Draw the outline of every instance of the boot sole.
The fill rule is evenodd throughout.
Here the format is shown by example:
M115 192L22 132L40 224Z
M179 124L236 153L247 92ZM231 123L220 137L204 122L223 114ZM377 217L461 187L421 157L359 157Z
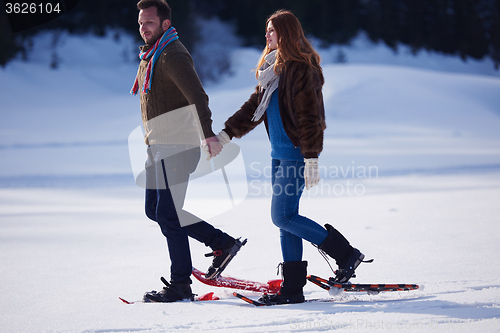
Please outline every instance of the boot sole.
M340 281L335 278L334 281L338 283L347 283L351 278L355 277L355 271L363 261L365 257L366 256L357 249L354 249L359 252L359 256L358 257L352 266L352 273L345 281L343 280Z
M207 279L215 279L220 276L221 272L222 273L229 263L239 251L247 242L247 238L241 242L240 243L239 238L238 238L233 246L230 251L228 255L218 268L211 274L209 275L205 275L206 280Z

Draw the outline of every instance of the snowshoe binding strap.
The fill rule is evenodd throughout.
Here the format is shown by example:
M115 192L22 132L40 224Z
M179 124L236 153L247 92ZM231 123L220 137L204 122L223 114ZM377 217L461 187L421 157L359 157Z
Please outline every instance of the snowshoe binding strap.
M214 257L212 264L205 275L205 278L210 279L215 279L219 276L229 263L234 257L243 245L247 244L247 239L244 239L242 242L239 237L238 239L234 239L234 243L227 248L223 249L216 250L211 253L205 254L206 258L212 256Z
M164 277L161 277L160 280L166 285L166 289L167 288L178 295L183 299L189 299L192 301L193 301L195 296L197 296L196 294L192 294L188 295L183 292L177 285L169 283Z
M213 250L215 251L205 254L205 257L210 257L214 256L217 257L222 255L223 253L223 251L221 250Z
M259 302L268 306L276 305L277 303L272 302L268 294L265 294L261 296L258 301Z
M349 281L349 279L354 278L356 277L355 272L358 266L362 263L371 263L375 260L374 259L364 260L365 257L364 254L360 253L359 250L355 249L355 255L359 254L359 256L353 263L342 269L337 269L339 270L334 271L335 277L330 278L330 281L338 283L345 283Z

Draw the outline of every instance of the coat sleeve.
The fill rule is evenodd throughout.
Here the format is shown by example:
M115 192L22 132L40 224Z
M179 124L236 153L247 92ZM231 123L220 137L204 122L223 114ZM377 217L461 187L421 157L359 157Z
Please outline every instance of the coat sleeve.
M253 121L252 119L255 112L259 104L259 91L258 86L255 92L251 95L248 101L243 104L239 110L235 113L225 122L225 126L224 131L228 134L230 138L237 137L235 138L240 138L252 130L264 120L265 116L261 117L258 121Z
M302 155L306 158L316 158L323 149L324 128L326 128L325 119L322 90L322 75L314 70L309 66L300 66L289 79L293 79L291 92L293 111L295 115L294 120L297 131L299 143Z

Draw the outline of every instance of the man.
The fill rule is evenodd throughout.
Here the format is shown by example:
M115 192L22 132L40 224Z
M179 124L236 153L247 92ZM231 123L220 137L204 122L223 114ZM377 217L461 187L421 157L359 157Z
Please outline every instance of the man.
M146 166L146 187L145 208L147 216L158 223L163 234L166 238L171 263L170 272L170 283L162 279L166 285L161 292L147 292L144 296L144 301L163 302L173 302L186 299L193 300L190 278L192 267L188 236L200 241L212 249L213 261L206 275L207 279L217 277L245 242L234 238L182 209L186 193L190 173L196 169L200 156L200 135L204 142L204 151L215 157L220 151L227 138L213 135L212 127L211 112L208 106L208 98L196 73L190 54L178 38L177 33L171 24L171 9L164 0L142 0L137 3L139 31L146 44L142 46L140 55L141 61L132 93L140 95L142 116L148 155Z

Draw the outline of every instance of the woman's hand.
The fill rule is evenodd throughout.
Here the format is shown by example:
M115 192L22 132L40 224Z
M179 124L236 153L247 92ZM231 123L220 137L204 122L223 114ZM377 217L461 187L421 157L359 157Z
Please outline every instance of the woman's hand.
M320 180L320 176L318 162L318 158L306 158L304 159L305 163L304 175L305 181L305 185L308 190L318 184Z

